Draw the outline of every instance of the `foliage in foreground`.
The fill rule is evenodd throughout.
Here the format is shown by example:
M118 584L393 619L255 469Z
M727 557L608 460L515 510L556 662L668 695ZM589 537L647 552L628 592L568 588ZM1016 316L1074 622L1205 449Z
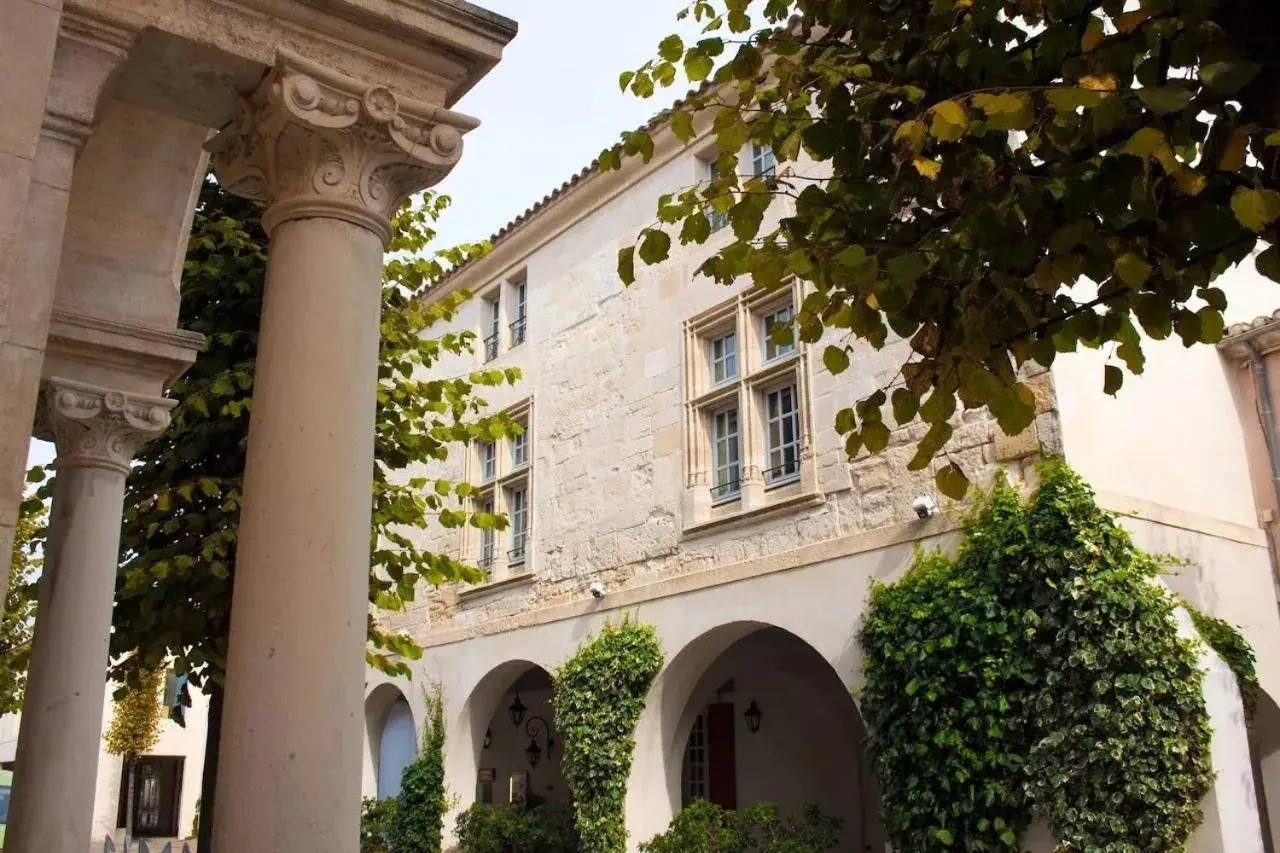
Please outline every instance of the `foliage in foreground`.
M391 848L389 842L396 817L397 799L392 797L380 799L376 797L367 797L362 800L360 831L360 853L390 853Z
M426 711L419 755L403 770L400 793L393 802L389 840L392 853L440 853L444 818L448 807L444 768L445 725L443 699L440 687L436 686L426 693Z
M562 804L544 802L522 808L476 803L460 814L457 821L458 853L579 853L580 841L572 809Z
M128 479L112 637L112 680L136 686L139 671L169 662L197 688L221 679L225 669L240 506L267 252L258 204L227 194L210 178L202 189L184 266L179 326L206 335L205 347L169 393L178 400L170 429L141 449ZM415 379L440 358L472 351L474 332L430 334L433 325L453 316L465 293L424 306L417 296L451 267L486 250L471 244L427 254L424 250L435 235L430 225L448 205L448 197L429 194L417 206L404 208L393 218L392 259L385 263L376 425L369 598L378 609L398 610L414 599L417 584L480 579L481 571L446 554L432 553L415 546L411 532L432 525L502 528L505 519L468 510L469 483L401 475L419 465L442 459L474 438L500 439L518 428L502 415L486 415L481 389L517 381L518 370L485 370L451 379ZM382 632L371 613L368 624L369 664L392 675L408 675L408 663L422 653L409 636ZM46 473L37 469L30 478L39 481Z
M561 768L574 803L575 818L584 853L621 853L625 852L624 801L635 748L634 729L645 706L646 695L664 660L655 627L626 619L619 624L606 624L597 635L587 639L553 676L555 722L563 740Z
M1088 487L1062 463L1042 466L1043 482L1027 506L1003 478L968 523L958 557L924 553L900 582L875 586L860 638L867 657L862 709L871 728L870 749L881 790L883 823L894 848L923 853L954 851L1019 852L1018 839L1036 813L1047 818L1061 849L1107 853L1175 853L1202 819L1198 803L1211 786L1210 732L1195 644L1178 636L1173 610L1178 602L1156 579L1158 563L1137 549L1112 516L1098 508Z
M640 845L640 853L822 853L837 847L842 821L825 815L814 805L806 805L801 818L783 816L776 805L759 803L740 811L728 810L703 800L692 802L676 816L668 830Z
M1240 690L1247 723L1252 727L1261 688L1257 673L1256 658L1253 648L1238 629L1226 621L1209 615L1189 605L1184 605L1190 616L1197 631L1206 644L1226 663L1235 676Z
M106 749L109 753L121 756L129 762L144 754L158 742L163 716L161 696L165 674L163 669L137 669L136 685L129 688L122 697L116 700L112 718L104 737Z
M709 241L711 211L727 216L733 234L702 262L699 272L727 285L745 275L769 289L793 275L813 285L795 317L795 335L808 343L836 333L822 360L834 374L845 370L856 341L880 348L894 335L911 343L898 382L880 388L836 416L850 457L888 445L887 409L900 424L918 415L929 425L910 467L921 470L947 445L956 408L988 407L1008 435L1030 427L1036 402L1017 369L1032 359L1045 366L1078 347L1115 346L1100 378L1108 394L1144 367L1141 332L1159 340L1175 334L1186 346L1220 340L1228 297L1214 280L1255 252L1258 272L1280 281L1280 54L1274 50L1280 6L1270 0L910 0L693 0L681 14L703 24L703 36L689 44L674 34L662 40L656 58L621 76L621 88L646 99L663 87L709 84L677 105L662 126L686 143L708 126L719 150L710 180L660 198L656 222L619 255L619 274L628 283L635 278L636 256L651 265L669 257L673 234L683 244ZM657 130L624 133L622 144L600 155L602 168L617 168L627 156L652 157ZM743 175L738 154L749 141L772 147L779 168L763 176ZM937 472L939 488L955 496L968 484L962 471L950 462ZM780 222L765 213L778 197L787 201Z
M36 595L44 557L37 545L44 540L47 521L47 503L33 496L21 502L16 523L10 566L9 583L0 620L0 714L13 714L21 711L25 693L26 679L35 617Z

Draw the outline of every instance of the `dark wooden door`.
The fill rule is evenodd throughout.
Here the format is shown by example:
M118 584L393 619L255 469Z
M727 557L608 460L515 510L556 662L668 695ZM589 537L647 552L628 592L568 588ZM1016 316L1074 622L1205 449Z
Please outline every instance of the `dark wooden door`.
M708 798L712 803L728 809L737 809L736 786L735 722L734 704L730 703L716 703L708 706L706 719L708 758Z

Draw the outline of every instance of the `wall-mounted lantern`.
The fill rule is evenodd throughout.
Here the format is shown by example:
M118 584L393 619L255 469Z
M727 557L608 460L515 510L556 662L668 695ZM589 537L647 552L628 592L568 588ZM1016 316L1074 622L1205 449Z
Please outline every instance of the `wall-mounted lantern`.
M488 749L492 746L492 733L491 728L487 728L486 731L483 742L483 748Z
M521 700L519 694L517 693L513 702L508 709L513 726L519 727L523 721L527 708Z
M752 699L747 710L743 713L749 732L753 733L757 733L761 727L762 714L755 700Z
M537 743L538 736L543 736L546 743L546 753L549 758L553 753L555 741L551 734L550 727L546 720L540 716L534 716L529 719L525 727L525 731L531 738L530 743L525 752L531 768L536 768L544 752Z

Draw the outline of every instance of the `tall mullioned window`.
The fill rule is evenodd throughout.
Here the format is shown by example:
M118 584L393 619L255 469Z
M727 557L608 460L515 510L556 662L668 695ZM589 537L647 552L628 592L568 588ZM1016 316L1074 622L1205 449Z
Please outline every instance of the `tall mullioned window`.
M504 413L523 430L499 442L479 441L473 443L470 480L477 486L470 499L473 511L506 516L507 526L504 531L484 530L468 526L462 530L462 552L488 572L492 581L505 580L515 568L522 572L530 571L533 555L530 549L533 532L534 459L532 399L527 399L507 409Z

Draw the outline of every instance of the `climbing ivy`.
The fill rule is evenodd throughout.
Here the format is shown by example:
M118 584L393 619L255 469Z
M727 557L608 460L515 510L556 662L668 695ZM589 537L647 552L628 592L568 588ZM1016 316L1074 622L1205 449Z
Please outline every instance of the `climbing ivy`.
M1198 803L1211 786L1210 733L1194 642L1179 637L1173 615L1178 602L1157 582L1158 562L1138 550L1113 517L1098 508L1087 485L1062 463L1046 463L1041 469L1042 484L1027 505L1003 477L967 523L958 557L923 552L900 582L874 587L861 638L867 657L863 709L871 729L870 749L882 792L883 823L895 848L920 853L971 851L1014 853L1033 816L1046 818L1062 851L1169 853L1178 852L1201 818Z
M1208 646L1222 658L1236 677L1241 693L1247 723L1251 726L1256 710L1260 687L1256 667L1256 659L1252 647L1236 627L1225 621L1204 613L1193 607L1184 603L1197 631Z
M425 692L426 714L421 741L421 750L417 758L404 769L401 780L401 790L396 800L390 827L389 847L395 853L441 853L443 821L448 806L443 763L445 728L442 690L438 684Z
M574 801L575 819L581 838L581 853L624 853L626 837L623 819L624 799L635 748L634 729L644 706L647 693L664 660L655 628L625 619L619 624L608 624L595 636L587 640L554 673L554 703L556 725L564 741L561 768Z

